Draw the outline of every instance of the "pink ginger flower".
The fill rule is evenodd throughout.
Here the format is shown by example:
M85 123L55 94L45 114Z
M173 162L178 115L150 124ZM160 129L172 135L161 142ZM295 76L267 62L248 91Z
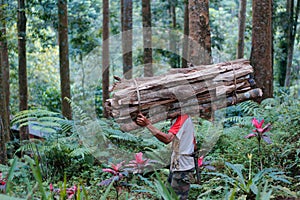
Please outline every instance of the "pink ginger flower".
M251 131L253 131L253 133L251 133L244 137L248 139L253 137L257 137L259 140L262 139L269 144L272 143L270 137L267 135L265 133L271 130L271 125L269 122L264 128L263 126L264 120L263 118L260 122L255 118L253 118L252 121L252 123L255 127L255 129Z

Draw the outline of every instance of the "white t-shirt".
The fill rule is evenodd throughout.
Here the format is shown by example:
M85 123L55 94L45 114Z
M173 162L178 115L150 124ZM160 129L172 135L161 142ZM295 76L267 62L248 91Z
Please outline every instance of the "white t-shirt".
M194 158L190 156L186 156L193 153L195 144L194 127L192 120L188 115L182 115L177 118L175 122L170 129L169 132L175 135L175 136L172 142L172 151L170 171L182 171L189 170L195 167L194 160Z

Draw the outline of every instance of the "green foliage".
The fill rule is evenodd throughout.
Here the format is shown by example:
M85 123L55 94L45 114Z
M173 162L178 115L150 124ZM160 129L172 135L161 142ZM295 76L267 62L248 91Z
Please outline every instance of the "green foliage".
M161 161L161 168L167 166L170 153L166 146L160 143L145 129L129 133L120 132L119 125L111 120L93 118L87 115L91 112L95 112L101 117L101 90L95 86L99 83L98 78L94 85L89 83L89 74L102 74L95 70L101 62L100 52L102 31L101 1L93 0L72 0L68 1L71 77L75 77L72 83L73 95L79 106L96 105L97 110L83 110L78 106L72 104L75 116L74 121L64 120L59 113L61 105L59 86L59 59L56 34L57 26L57 3L49 0L28 0L26 9L27 19L27 48L29 99L29 106L31 110L17 113L12 123L20 126L31 125L37 130L49 133L51 137L44 141L32 140L21 144L18 151L10 151L17 155L21 153L36 156L39 162L33 161L26 157L28 162L23 162L24 156L17 160L11 160L10 173L8 167L0 166L3 173L9 174L8 193L14 196L36 199L49 192L45 189L48 182L61 181L66 174L61 190L65 191L70 182L80 182L84 190L78 190L77 196L87 199L87 192L92 199L115 198L115 193L109 189L104 190L95 185L106 177L101 170L104 164L128 156L131 160L133 153L143 151L149 158ZM275 98L265 100L260 104L250 101L228 108L227 117L224 121L224 130L222 134L209 122L200 120L196 127L196 137L207 155L207 159L212 160L219 173L230 178L225 183L219 177L203 174L203 185L193 185L190 194L191 199L206 197L210 199L233 199L254 188L254 182L257 188L256 199L267 199L274 196L294 196L294 190L299 192L300 168L300 133L298 84L289 89L275 88ZM236 51L238 19L237 20L238 1L210 1L210 19L214 62L234 59ZM17 1L5 1L5 17L7 24L7 34L10 62L11 110L14 115L18 109L18 71L16 27ZM263 147L263 152L265 171L261 171L256 167L259 162L258 157L253 157L252 182L247 179L244 170L251 167L245 155L251 153L255 155L258 151L256 142L242 138L252 130L251 121L253 117L271 122L273 127L271 133L273 144ZM156 178L146 174L151 177L131 177L130 181L133 194L124 192L124 199L160 198L159 194L163 192L166 198L171 198L160 179L163 174ZM283 31L286 25L285 2L275 0L274 5L274 49L275 57L274 66L275 80L279 82L284 54ZM152 26L170 29L169 1L152 1ZM155 66L155 73L159 74L169 68L169 56L175 56L164 49L152 49ZM116 1L110 1L110 26L112 35L120 34L120 4ZM245 44L245 58L250 57L251 45L251 1L247 1ZM112 49L111 70L114 75L122 75L120 54ZM133 1L133 27L141 28L142 24L140 1ZM177 30L183 30L184 1L177 1L176 4ZM142 41L136 41L133 56L133 66L142 66ZM153 37L153 44L168 40L169 33L163 38ZM169 125L165 122L156 125L164 131L168 131ZM298 65L299 50L295 50L294 65ZM294 67L292 72L294 84L298 74ZM142 74L141 68L136 67L134 73L138 76ZM239 165L226 163L242 163L245 169ZM41 107L53 112L36 109ZM290 177L287 184L285 174ZM283 185L275 186L278 182ZM260 181L255 181L255 176ZM299 44L299 38L295 46ZM298 32L296 38L300 37ZM91 96L92 100L87 99Z
M31 199L34 192L38 187L38 184L34 185L35 183L31 182L33 177L31 173L30 172L29 164L25 162L21 162L16 156L13 160L10 160L11 164L8 168L2 168L3 172L7 172L8 174L8 182L6 193L10 195L11 196L20 197L24 198L23 197L27 196L26 200L27 199Z
M300 110L299 103L299 99L295 99L292 95L282 93L278 93L276 97L272 99L267 99L258 104L251 101L244 102L228 109L227 117L224 121L225 128L222 135L209 156L214 158L217 169L224 169L223 161L229 161L232 163L243 163L247 168L249 166L245 155L251 153L255 155L258 151L255 140L247 140L243 137L250 133L253 128L251 124L251 119L254 117L258 119L264 119L272 124L272 128L270 136L273 143L269 145L262 144L263 146L264 152L262 153L264 166L267 168L278 168L287 175L292 177L288 179L291 183L287 187L284 182L282 188L289 188L289 191L275 188L274 181L268 183L268 191L272 190L272 195L293 196L296 194L290 191L299 191L294 185L297 184L297 179L299 168L299 121L298 114ZM252 173L260 173L257 167L259 162L257 157L258 156L253 156L253 169ZM232 188L231 192L235 192Z
M37 109L33 110L25 110L20 112L16 114L12 121L11 120L12 125L16 124L19 127L31 125L33 129L38 130L42 132L51 134L56 133L59 131L64 120L59 113L48 111L46 110Z
M110 191L114 183L114 181L112 181L106 189L104 194L101 198L101 200L105 200L109 194Z
M0 199L3 200L26 200L22 198L23 199L19 198L13 197L1 194L0 195Z
M157 192L164 198L162 199L169 200L178 200L178 196L175 194L174 190L170 187L166 187L166 186L162 181L160 177L157 173L156 171L156 176L157 180L155 185L156 185Z
M36 180L39 187L39 190L41 194L42 199L47 199L45 190L44 189L43 183L41 170L36 156L35 161L29 157L25 155L25 157L24 157L27 162L30 166L35 179Z
M259 189L257 194L256 196L256 200L264 199L265 200L269 200L271 198L272 190L273 189L269 189L268 186L268 182L266 181L262 191ZM261 188L261 185L258 187Z
M41 106L45 107L49 110L55 112L59 112L61 109L61 102L60 91L56 88L58 87L50 86L46 88L47 89L41 88L41 91L43 91L41 98L41 102L39 102Z
M7 176L6 192L6 193L10 194L12 189L11 188L11 183L14 176L14 172L17 166L16 163L17 165L17 159L15 158L12 162L12 163Z
M278 169L266 168L260 171L251 178L249 179L244 176L242 171L245 167L241 165L234 165L230 163L226 163L226 165L230 171L231 169L233 173L230 172L229 175L224 174L220 173L207 173L207 174L221 177L223 182L224 181L228 183L234 187L234 189L239 195L243 194L248 196L246 197L251 197L259 195L260 196L260 192L259 188L261 184L265 183L266 184L268 180L273 185L271 185L273 189L275 189L284 188L281 186L282 187L277 187L277 185L282 184L288 184L292 183L290 182L282 171L278 171ZM295 197L296 196L295 192L291 192L289 189L285 188L286 190L286 194L291 195ZM230 194L233 195L233 193ZM234 175L236 174L237 176Z
M289 135L290 130L298 131L296 114L299 109L297 103L290 102L288 97L283 97L276 99L268 99L259 104L252 102L246 102L240 105L233 113L238 113L240 121L232 120L234 115L229 113L230 118L224 120L228 125L220 136L215 145L210 142L215 141L213 134L217 133L210 122L201 119L196 125L197 139L200 143L210 147L209 154L205 157L209 160L215 160L211 163L219 170L215 173L206 173L202 174L203 182L201 186L193 186L190 193L192 198L213 197L225 197L229 199L243 195L265 196L267 198L269 194L276 195L295 196L295 190L297 186L296 171L299 167L299 151L297 151L297 133ZM93 120L78 106L73 103L75 118L74 122L61 119L57 113L37 110L17 115L15 122L22 123L29 119L33 119L41 124L50 128L62 130L66 129L74 131L63 132L43 142L33 140L22 146L23 152L32 153L39 156L41 174L51 182L61 180L65 174L69 181L77 181L84 180L85 184L92 185L86 188L88 192L93 190L93 198L101 197L106 191L102 189L95 189L95 185L107 177L101 171L102 165L95 167L95 158L102 160L98 158L122 159L116 155L116 150L123 154L129 154L143 150L147 156L152 159L164 161L161 166L166 165L166 159L170 154L165 146L159 143L145 130L129 133L120 132L118 125L110 120L103 119ZM257 151L257 143L251 140L247 140L243 137L253 129L252 125L248 122L254 116L261 119L266 117L271 120L273 126L272 137L273 144L264 147L264 166L267 168L261 171L256 167L259 162L258 158L253 156L252 179L245 178L244 167L227 163L226 161L233 163L243 163L245 168L250 167L245 156L250 153L254 155ZM141 195L145 197L149 195L164 193L161 181L139 176L139 178L131 177L127 180L131 183L132 197ZM19 191L28 191L27 196L38 195L33 191L38 190L39 186L30 176L26 175L21 179L14 181L13 189L18 181L30 180L26 190L19 187ZM82 134L88 139L89 132L99 135L91 135L93 141L99 143L102 157L98 157L94 152L100 148L92 148L86 144ZM157 124L158 129L167 130L169 126L168 122ZM278 116L278 112L283 113L288 112L292 113L287 117ZM125 190L120 197L131 198ZM111 191L106 194L110 197L115 195L115 191ZM290 127L285 127L281 123L286 123ZM296 177L287 178L285 174ZM293 163L287 156L294 158ZM273 121L282 117L282 121ZM278 99L284 103L278 104ZM274 166L282 170L275 170ZM219 189L214 186L219 184ZM67 128L61 128L64 124ZM23 175L27 173L25 169ZM110 156L114 154L115 158ZM286 144L288 140L290 144Z

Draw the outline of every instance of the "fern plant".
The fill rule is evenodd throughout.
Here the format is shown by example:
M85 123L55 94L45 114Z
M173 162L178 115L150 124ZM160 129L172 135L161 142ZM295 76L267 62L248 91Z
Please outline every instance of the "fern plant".
M14 117L11 123L16 126L19 127L28 126L32 126L32 129L46 133L50 134L57 133L57 132L62 130L62 125L65 125L67 120L63 119L61 115L58 113L45 110L37 109L33 109L35 110L25 110L17 113ZM64 130L67 130L69 127L64 126Z

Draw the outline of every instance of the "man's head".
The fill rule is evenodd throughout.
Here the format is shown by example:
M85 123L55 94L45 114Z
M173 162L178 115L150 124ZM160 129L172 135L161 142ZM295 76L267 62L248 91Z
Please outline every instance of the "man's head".
M176 112L168 114L168 117L167 118L172 120L176 118L181 115L181 112Z

